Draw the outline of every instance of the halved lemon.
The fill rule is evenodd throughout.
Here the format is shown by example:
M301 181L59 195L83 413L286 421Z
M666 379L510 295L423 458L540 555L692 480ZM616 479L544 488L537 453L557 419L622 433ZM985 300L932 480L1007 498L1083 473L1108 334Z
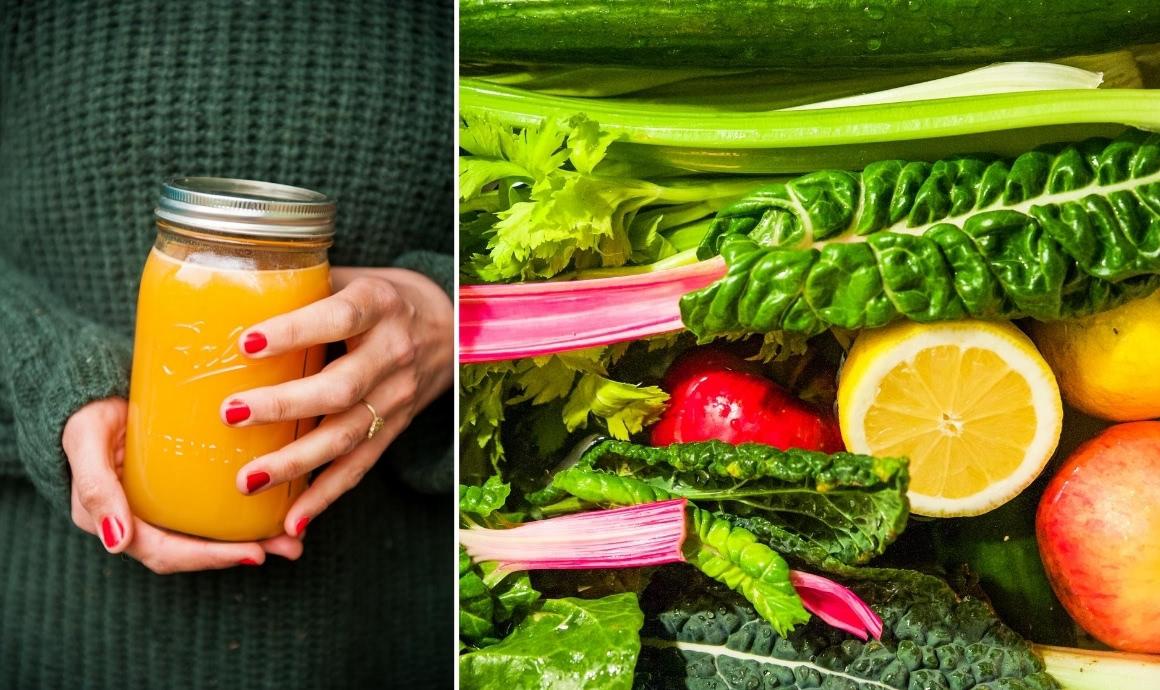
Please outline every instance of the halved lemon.
M1008 322L963 321L932 324L906 322L861 333L856 340L841 371L838 390L838 411L842 435L848 451L879 456L907 457L910 461L910 499L912 513L943 517L979 515L1003 504L1025 489L1042 470L1057 446L1063 417L1060 392L1052 372L1029 338Z

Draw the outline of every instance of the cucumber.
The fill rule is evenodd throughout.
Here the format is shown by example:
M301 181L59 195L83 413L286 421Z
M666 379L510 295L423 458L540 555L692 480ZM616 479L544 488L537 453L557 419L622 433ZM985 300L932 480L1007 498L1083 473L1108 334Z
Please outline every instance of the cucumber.
M1160 1L1148 0L785 0L778 2L757 0L460 0L460 63L624 65L642 67L782 68L911 66L929 64L974 64L1005 60L1041 60L1160 41Z

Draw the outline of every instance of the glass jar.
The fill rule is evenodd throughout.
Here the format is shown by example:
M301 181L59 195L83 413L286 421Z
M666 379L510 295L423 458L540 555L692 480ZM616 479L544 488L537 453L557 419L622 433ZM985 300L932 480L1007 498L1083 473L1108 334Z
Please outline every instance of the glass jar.
M251 541L279 535L288 509L307 484L303 477L249 497L235 487L238 470L255 458L280 449L315 426L311 419L234 428L224 422L220 412L225 401L242 391L279 384L319 372L325 359L323 347L251 360L239 349L239 335L268 318L308 305L331 294L326 251L332 240L335 206L325 195L297 187L222 178L181 178L164 184L157 211L157 239L144 267L138 299L123 477L123 484L134 515L154 525L189 534L225 541Z

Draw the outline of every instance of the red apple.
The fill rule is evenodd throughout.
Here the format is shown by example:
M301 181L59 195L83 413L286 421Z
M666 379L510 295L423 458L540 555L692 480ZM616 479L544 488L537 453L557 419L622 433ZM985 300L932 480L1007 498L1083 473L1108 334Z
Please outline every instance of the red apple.
M1160 458L1160 421L1125 423L1110 427L1077 449L1050 482L1040 502L1036 523L1039 548L1051 585L1071 616L1090 634L1113 648L1131 652L1160 653Z

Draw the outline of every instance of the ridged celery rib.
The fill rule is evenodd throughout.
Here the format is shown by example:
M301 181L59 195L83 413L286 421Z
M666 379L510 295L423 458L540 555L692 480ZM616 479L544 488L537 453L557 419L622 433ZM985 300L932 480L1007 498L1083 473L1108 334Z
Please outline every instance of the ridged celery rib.
M749 149L839 145L935 138L1041 126L1113 123L1160 132L1160 90L1068 90L1011 93L888 104L845 107L811 111L776 111L760 113L717 113L689 112L669 107L609 105L600 102L536 94L464 78L460 87L460 107L462 112L485 112L512 126L532 126L550 117L566 118L581 113L600 124L601 129L621 136L621 141L642 144L731 149Z

